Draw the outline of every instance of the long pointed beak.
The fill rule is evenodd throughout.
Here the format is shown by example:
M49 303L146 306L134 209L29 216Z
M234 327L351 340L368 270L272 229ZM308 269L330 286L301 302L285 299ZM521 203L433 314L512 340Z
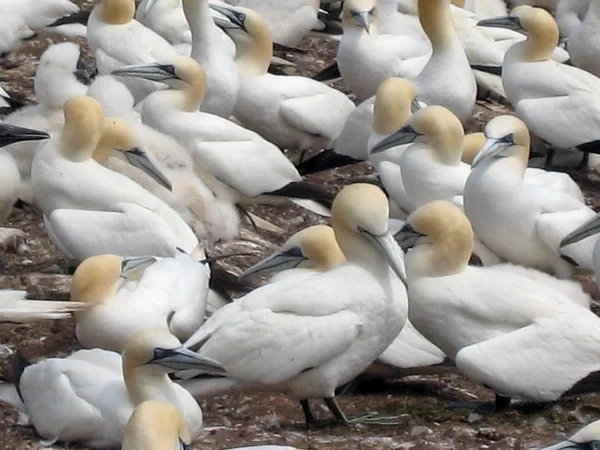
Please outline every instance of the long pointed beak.
M425 103L421 102L416 98L412 100L411 105L411 112L414 113L427 106Z
M367 238L382 254L388 262L391 268L405 285L406 286L407 282L403 256L401 251L390 232L380 236L374 235L363 229L359 228L360 233Z
M293 248L284 252L279 251L271 255L257 263L239 275L238 279L244 279L259 273L270 272L279 272L296 267L308 259L302 255L301 250L297 247Z
M371 154L379 153L394 147L401 145L409 144L414 142L421 134L417 132L409 125L404 127L403 127L394 133L385 138L371 148L370 153Z
M507 16L480 20L477 24L479 26L499 28L504 28L516 31L523 31L520 20L517 16L512 16Z
M217 375L227 374L226 368L220 363L212 359L197 353L182 346L175 349L170 349L154 348L154 357L149 364L157 364L175 371L182 370L199 370L205 373Z
M483 161L494 157L500 154L508 148L507 144L498 139L487 137L484 145L474 158L471 164L472 169L473 168Z
M423 234L418 232L414 230L410 224L405 223L403 227L393 236L396 242L405 253L416 245L416 243L420 238L424 236Z
M572 449L577 449L582 450L588 448L588 446L584 444L580 444L569 440L565 440L556 444L546 447L539 449L542 450L549 450Z
M146 152L143 151L136 147L128 150L118 150L122 152L129 163L143 171L164 187L171 191L173 190L172 185L169 180L150 160Z
M213 17L213 22L222 30L227 34L229 35L228 31L233 30L239 30L240 28L239 26L235 24L228 20L220 18L221 17Z
M596 234L600 232L600 213L594 217L578 227L570 233L562 240L560 244L560 248L573 244L582 240L588 237Z
M221 14L231 21L232 24L236 26L236 28L240 28L246 31L245 25L241 15L236 11L230 8L225 7L220 5L212 4L212 3L208 6L215 11Z
M156 3L156 0L148 0L145 6L144 10L144 14L147 14L153 7Z
M133 275L141 272L158 261L158 257L152 256L146 256L142 257L132 257L124 258L121 264L121 278L129 278Z
M369 18L370 20L369 12L363 11L364 12L359 12L352 15L355 20L366 32L368 34L370 33L370 29Z
M5 123L0 123L0 148L21 141L30 141L41 140L50 138L49 134L45 132L7 124Z
M172 79L180 79L175 73L175 69L173 65L167 65L156 63L148 63L150 64L145 64L125 66L114 70L110 73L117 76L139 78L140 78L152 81L161 82Z

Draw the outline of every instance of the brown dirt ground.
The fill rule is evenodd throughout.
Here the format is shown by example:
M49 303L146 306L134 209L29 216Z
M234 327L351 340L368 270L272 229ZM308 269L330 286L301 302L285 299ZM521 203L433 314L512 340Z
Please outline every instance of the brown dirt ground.
M446 404L459 400L492 400L491 392L457 375L413 376L375 386L356 395L344 396L339 403L349 415L372 411L400 416L399 424L394 426L372 426L336 427L308 430L303 426L303 417L297 402L282 395L266 394L240 394L219 397L203 402L206 433L192 448L218 449L262 443L287 444L309 449L530 449L562 439L580 426L598 418L600 407L600 397L594 394L562 401L533 412L518 410L491 416L471 412L445 409ZM46 237L40 217L32 208L16 209L6 225L26 231L28 240L16 251L1 256L8 263L0 271L0 288L24 288L35 298L67 298L69 280L65 261ZM74 321L66 320L0 329L0 377L11 380L11 351L18 349L29 359L65 355L79 347L74 336ZM32 79L39 56L52 43L67 39L55 33L42 30L35 39L28 41L17 51L0 60L0 80L10 92L21 94L29 103L35 101ZM250 209L285 230L285 236L261 231L260 236L273 245L279 244L295 231L324 220L297 207L254 206ZM42 449L33 428L22 424L16 412L7 405L0 404L0 449ZM335 45L318 36L310 36L302 43L307 55L295 56L299 67L291 71L305 75L314 74L331 62L335 52ZM364 178L373 173L366 163L310 177L334 192L344 185ZM594 170L572 174L584 189L590 206L600 207L598 175ZM507 111L501 105L479 102L473 119L467 125L468 131L478 130L489 118ZM222 263L223 267L234 272L244 269L261 257L237 257ZM238 242L216 247L217 253L246 248ZM595 293L596 288L588 275L579 278L589 292ZM83 40L79 40L85 61L93 66L93 60ZM325 408L318 402L314 402L318 414L327 418ZM80 446L55 444L51 448L76 449ZM85 8L89 8L90 1L79 1ZM297 159L297 152L290 152L290 158Z

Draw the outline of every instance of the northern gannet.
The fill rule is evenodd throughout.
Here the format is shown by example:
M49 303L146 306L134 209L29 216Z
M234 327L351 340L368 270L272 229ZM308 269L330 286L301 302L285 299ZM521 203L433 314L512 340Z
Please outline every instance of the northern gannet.
M147 63L176 55L177 51L162 37L150 29L145 27L134 19L135 7L135 0L100 0L94 7L87 23L87 38L90 49L95 55L98 74L108 74L113 70L127 65ZM160 86L147 80L129 79L124 81L137 103Z
M214 22L211 13L208 0L182 0L183 10L190 27L192 38L192 44L190 56L200 64L205 71L206 79L206 94L200 107L201 111L227 118L231 116L234 111L240 88L240 73L234 60L235 50L228 39Z
M44 320L51 320L67 318L71 317L71 313L75 311L80 311L88 307L84 303L64 301L42 300L30 300L26 298L27 291L4 289L0 291L0 327L6 324L20 324Z
M4 120L5 123L19 126L32 128L50 133L59 131L64 124L63 104L70 98L77 95L85 95L87 87L77 79L77 73L80 54L80 49L77 44L69 42L50 45L40 58L34 79L34 90L38 104L24 107L7 116ZM40 144L36 142L23 142L7 147L18 166L21 178L21 185L19 189L19 198L27 202L32 202L31 182L31 166L36 150Z
M213 6L231 21L231 26L224 26L224 30L234 41L237 47L236 60L240 73L240 88L233 115L245 126L259 134L282 149L322 149L342 128L349 114L354 110L355 106L343 93L314 80L304 77L275 75L267 73L272 55L273 43L266 23L256 12L243 8L222 8Z
M115 447L121 443L127 422L135 407L146 400L168 401L182 410L192 438L197 438L202 432L202 412L200 407L187 391L170 380L168 374L178 370L189 369L203 370L217 374L225 373L223 366L217 362L185 349L175 337L164 331L148 330L137 334L128 342L123 351L122 357L117 353L98 349L78 351L65 358L51 358L24 367L15 385L24 405L19 405L29 417L38 434L48 441L79 442L86 446L98 448Z
M334 401L335 388L351 380L365 369L387 348L405 325L406 297L398 276L403 277L401 254L388 230L388 202L382 191L373 185L355 184L343 188L335 199L332 210L332 222L337 241L348 262L326 272L310 276L310 284L302 276L296 281L269 284L216 311L184 345L206 355L219 355L228 370L227 377L216 379L206 378L186 381L185 385L197 398L234 390L272 390L284 392L301 399L307 423L315 421L307 403L309 398L323 398L337 420L343 423L349 423Z
M381 84L375 97L373 120L366 148L370 150L388 141L389 137L394 135L405 123L411 115L413 110L419 109L416 98L416 86L410 80L399 78L389 78ZM407 216L415 207L407 194L403 184L400 161L406 148L410 144L400 144L400 145L387 148L385 152L376 151L369 154L369 159L373 167L378 174L385 189L391 199Z
M254 265L241 274L240 278L267 272L275 272L270 281L271 283L280 281L293 282L293 277L312 275L330 270L347 261L337 243L333 229L324 225L316 225L302 230L295 234L275 253ZM440 364L445 361L445 356L441 350L427 340L407 321L399 334L390 345L365 372L366 375L380 375L382 371L396 377L408 374L412 375L420 373L420 369Z
M575 26L570 30L568 42L568 50L572 64L597 76L600 76L600 39L600 1L592 0L589 4L584 20L579 25Z
M95 159L113 170L126 174L147 190L161 199L178 212L199 237L206 237L210 243L221 240L229 241L239 234L240 220L238 212L233 203L223 198L216 198L214 194L202 181L195 172L193 156L176 139L143 123L133 110L134 98L125 86L110 75L96 77L86 94L97 99L102 105L106 115L103 137L97 145L106 147L104 153L106 159L100 161L99 148L95 150ZM130 146L137 141L137 146L144 149L159 169L171 182L173 189L170 191L143 172L127 164L120 158L115 158L120 152L112 150L115 144L121 149L123 145ZM129 140L124 144L120 143L124 139Z
M195 60L181 55L168 60L144 65L125 67L114 72L129 77L140 77L166 83L171 89L156 91L143 102L142 119L144 123L176 138L194 157L197 173L218 198L222 196L237 202L256 202L255 197L268 194L288 197L302 205L326 214L323 208L310 199L314 198L329 207L331 201L320 188L304 183L293 165L278 148L258 134L221 117L197 111L206 91L206 83L203 69Z
M104 117L100 103L89 97L74 97L65 103L65 125L62 131L40 147L35 156L32 167L32 183L35 202L43 212L47 232L54 243L69 260L82 261L91 256L111 253L126 256L174 256L178 247L191 254L199 244L197 238L179 215L163 202L126 177L102 166L92 159L92 154L102 136ZM128 160L157 175L157 171L142 153L133 148L129 154ZM198 248L200 258L204 257L202 249Z
M582 428L566 440L540 449L541 450L562 450L560 449L582 450L589 448L593 449L600 441L600 421L595 421Z
M467 180L464 191L464 209L479 239L492 251L505 261L550 272L562 278L571 277L573 267L558 254L559 243L570 232L596 214L582 202L569 195L543 187L529 185L524 179L529 153L530 139L527 127L517 118L510 116L500 116L489 122L485 127L486 144L474 159L471 172ZM588 238L562 252L582 267L592 270L592 251L596 238Z
M447 109L440 106L429 106L414 113L398 131L385 130L390 134L371 148L371 156L392 147L395 153L402 152L398 162L401 172L400 183L413 209L435 200L448 200L460 205L465 183L470 171L470 166L461 161L464 137L463 127L457 117ZM394 197L394 201L403 209L407 206L401 203L404 199ZM404 150L401 146L414 143ZM394 179L393 184L399 183Z
M585 152L600 152L600 79L590 73L574 67L556 63L550 59L553 50L558 43L559 33L556 23L550 14L543 9L526 6L517 7L508 17L482 20L478 24L493 27L503 27L524 32L527 36L526 40L511 46L505 56L502 74L503 84L508 99L514 107L517 115L533 133L557 149L577 148Z
M77 339L85 348L98 348L121 352L126 344L137 332L152 329L166 330L182 341L192 336L204 320L210 273L207 262L197 262L186 254L179 252L174 258L141 257L135 258L124 258L114 255L101 255L88 258L79 265L73 276L70 299L89 305L88 309L75 314Z
M1 148L12 144L24 141L38 141L51 137L45 132L15 126L0 122L0 180L2 180L0 186L0 226L4 223L11 213L13 205L17 201L21 179L18 167L10 153L3 150ZM0 247L6 247L8 243L17 238L24 236L24 232L20 230L0 227Z
M416 77L421 71L429 59L431 52L430 48L419 39L408 35L379 34L377 26L379 14L375 0L349 0L344 2L342 16L343 35L337 53L337 61L338 67L344 81L360 102L376 94L377 87L386 79L393 76L411 78ZM432 10L437 8L432 4Z
M547 402L594 387L585 384L586 377L600 371L600 319L588 309L579 305L560 291L520 274L489 267L467 266L473 247L473 231L466 216L457 207L446 201L436 201L419 208L409 218L397 237L399 243L407 253L405 257L409 300L409 319L422 334L454 360L459 371L471 379L491 387L496 393L496 410L506 408L512 396L521 396L531 400Z

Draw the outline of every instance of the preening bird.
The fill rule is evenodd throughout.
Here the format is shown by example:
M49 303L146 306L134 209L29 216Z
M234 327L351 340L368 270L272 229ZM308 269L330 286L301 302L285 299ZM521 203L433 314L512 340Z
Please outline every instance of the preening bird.
M74 97L65 104L65 125L61 133L54 136L37 152L32 165L32 183L35 202L43 212L47 232L54 243L67 258L76 261L82 261L91 256L110 253L127 256L174 256L178 247L191 254L195 251L200 259L204 257L203 249L198 246L198 239L179 215L163 202L126 177L103 167L91 158L101 138L104 124L104 115L98 102L89 97ZM150 162L144 153L135 148L124 149L128 160L158 179L165 179Z
M168 258L148 257L126 258L114 255L101 255L88 258L79 265L73 277L71 291L71 299L88 305L87 310L75 313L77 338L85 348L98 348L121 352L126 344L137 332L152 329L162 329L169 332L182 341L192 336L204 320L210 272L206 261L196 261L186 254L179 252L176 256Z

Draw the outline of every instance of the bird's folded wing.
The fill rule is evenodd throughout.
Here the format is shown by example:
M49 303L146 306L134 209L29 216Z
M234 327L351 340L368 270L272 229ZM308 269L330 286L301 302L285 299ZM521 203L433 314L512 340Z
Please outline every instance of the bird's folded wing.
M360 318L352 312L344 311L327 316L301 316L285 313L276 313L268 309L243 312L214 331L212 335L202 347L199 353L216 359L226 366L229 377L246 382L273 384L280 383L309 369L318 366L339 355L349 347L359 335L361 328Z
M93 255L112 253L127 256L144 256L148 255L167 256L174 255L179 244L176 236L164 220L151 211L134 204L121 204L117 206L120 211L98 211L71 209L59 209L52 212L47 218L57 239L69 252L74 258L82 260Z
M332 119L341 113L336 106L336 99L332 98L331 94L325 93L320 93L313 95L287 99L280 104L280 112L284 120L293 127L315 136L331 136L332 132L337 132L342 126L332 128L333 123Z
M600 370L600 322L592 313L577 305L572 305L581 311L575 314L569 314L563 311L537 320L525 327L464 348L457 353L456 364L460 371L475 380L491 387L499 393L507 396L520 395L539 401L553 401L580 380L593 372Z

